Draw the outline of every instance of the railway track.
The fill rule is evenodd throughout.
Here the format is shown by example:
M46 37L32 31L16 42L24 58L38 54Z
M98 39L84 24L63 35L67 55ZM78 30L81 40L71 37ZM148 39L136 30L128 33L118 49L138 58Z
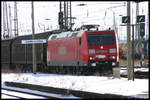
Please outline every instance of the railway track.
M36 98L43 99L46 97L38 95L37 94L25 91L18 90L9 88L4 87L6 88L2 87L1 90L2 88L1 92L2 90L2 95L6 95L10 97L10 98L14 97L20 99L25 99Z
M10 98L13 97L20 99L29 99L33 98L36 99L34 98L43 99L48 99L46 98L50 99L54 99L53 98L55 99L56 98L52 96L42 95L44 94L39 94L33 91L31 92L23 90L18 90L10 88L6 87L8 88L4 87L6 88L2 87L1 90L2 88L2 94L5 95L10 96Z
M14 95L14 94L7 93L3 93L3 90L8 90L6 89L2 89L1 91L2 93L1 94L3 99L3 95L4 95L11 99L26 99L23 97Z
M51 96L46 96L40 95L38 96L42 96L48 98L67 99L65 98L69 99L67 98L76 99L88 99L103 98L137 98L135 97L126 96L111 94L102 94L89 92L74 90L65 89L50 87L37 85L29 84L22 83L10 82L5 82L6 86L13 87L23 88L26 89L30 89L34 91L34 90L42 92L46 92L47 95L50 94L48 95L52 94L54 94L56 95L52 97L52 95Z
M21 83L5 82L6 85L10 87L3 87L0 89L7 90L7 94L6 92L2 94L14 97L21 99L27 99L36 98L41 99L39 98L44 99L66 99L73 98L77 99L79 97L74 97L74 96L67 94L67 95L59 93L47 91L47 89L40 91L41 89L40 87L36 87L33 85ZM31 95L29 96L19 96L13 93L14 94L8 93L8 91L10 91L17 92L15 93L22 95L19 93L22 93L24 95ZM36 88L38 89L35 89Z

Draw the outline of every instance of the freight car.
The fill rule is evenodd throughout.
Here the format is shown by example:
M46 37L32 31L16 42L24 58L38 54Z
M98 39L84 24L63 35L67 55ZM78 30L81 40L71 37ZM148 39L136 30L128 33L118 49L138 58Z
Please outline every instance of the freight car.
M14 38L12 39L6 39L1 41L1 63L3 67L1 68L6 69L10 68L11 60L11 56L12 54L11 49L12 45L11 45L13 40L14 40Z
M31 72L32 68L32 44L22 44L22 40L28 40L32 39L32 35L23 35L25 36L20 36L10 39L2 40L1 43L2 43L1 48L1 59L2 69L8 68L15 69L13 70L19 69L25 71L30 70ZM44 68L42 68L46 66L46 59L47 43L44 43L40 44L36 44L36 59L38 70L44 70ZM59 29L54 31L47 32L35 34L35 39L46 39L46 41L51 34L60 33Z

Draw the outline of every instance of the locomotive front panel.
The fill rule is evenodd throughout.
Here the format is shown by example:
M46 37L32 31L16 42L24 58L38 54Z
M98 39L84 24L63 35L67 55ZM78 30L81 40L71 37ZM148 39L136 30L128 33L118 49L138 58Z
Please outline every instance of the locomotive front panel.
M114 31L108 31L103 32L93 32L87 33L88 48L89 52L88 51L89 55L88 59L89 63L89 66L95 66L103 64L108 64L112 66L116 66L117 64L117 60L118 52L117 47L116 36L114 32Z

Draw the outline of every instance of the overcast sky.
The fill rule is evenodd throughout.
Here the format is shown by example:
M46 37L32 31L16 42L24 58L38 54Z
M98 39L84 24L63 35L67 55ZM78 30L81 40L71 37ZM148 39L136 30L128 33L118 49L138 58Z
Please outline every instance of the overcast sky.
M122 26L120 26L121 22L121 17L120 15L126 16L127 9L126 6L126 1L104 2L95 2L89 1L91 2L86 2L72 1L72 16L77 18L74 20L75 24L73 28L79 27L84 24L99 24L101 29L106 29L110 27L113 28L113 13L115 16L115 22L118 29L118 33L120 38L126 37L126 28ZM59 29L58 22L59 2L57 1L50 2L46 1L40 2L36 1L38 2L34 2L35 20L35 33L43 32L44 30L44 25L46 30L49 26L49 30ZM31 2L28 2L20 1L18 2L17 3L18 18L19 24L18 23L19 28L19 35L22 35L31 34ZM145 15L146 17L146 21L147 23L148 13L148 1L144 1L139 3L139 14L141 15ZM131 16L134 20L131 21L131 23L135 23L136 11L136 5L134 1L132 2L131 3ZM11 8L11 14L13 20L14 10L14 4L13 0L11 3L9 0L8 4ZM87 4L84 6L78 6L78 4L84 4L82 3ZM2 11L1 10L1 15L3 15ZM44 20L46 19L51 19L49 20ZM12 23L12 28L13 26L13 21ZM146 27L146 31L147 33L147 29Z

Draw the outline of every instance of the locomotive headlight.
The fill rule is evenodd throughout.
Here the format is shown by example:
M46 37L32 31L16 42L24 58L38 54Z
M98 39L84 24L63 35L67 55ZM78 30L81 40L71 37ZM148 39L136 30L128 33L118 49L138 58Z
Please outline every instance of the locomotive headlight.
M89 60L95 60L95 57L89 57Z
M89 49L89 54L95 54L95 49Z
M109 53L116 53L116 49L109 49Z
M94 58L91 57L88 59L92 60Z
M108 57L111 59L115 59L117 57L113 56Z

